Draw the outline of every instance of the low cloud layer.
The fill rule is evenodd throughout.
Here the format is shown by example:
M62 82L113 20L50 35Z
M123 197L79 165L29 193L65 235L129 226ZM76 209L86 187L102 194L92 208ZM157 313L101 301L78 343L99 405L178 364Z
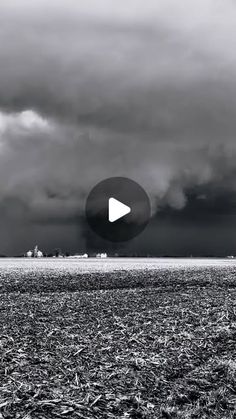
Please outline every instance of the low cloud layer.
M99 180L116 175L130 177L142 184L151 197L153 214L162 217L165 211L173 210L172 221L180 213L187 217L186 211L192 204L192 196L203 202L215 202L222 196L234 196L236 175L236 89L235 85L236 61L234 51L236 16L236 7L233 1L224 1L150 0L144 5L140 0L130 0L123 2L97 1L51 1L2 0L0 6L0 174L1 178L0 199L1 226L3 235L0 251L12 253L23 251L34 239L48 248L65 246L69 250L87 247L87 232L82 220L86 197L91 189ZM146 244L155 252L155 222ZM166 228L172 242L171 220ZM214 254L214 240L208 247ZM196 243L196 254L203 248ZM213 216L217 207L212 205ZM226 212L230 201L226 199ZM185 245L187 251L189 237Z

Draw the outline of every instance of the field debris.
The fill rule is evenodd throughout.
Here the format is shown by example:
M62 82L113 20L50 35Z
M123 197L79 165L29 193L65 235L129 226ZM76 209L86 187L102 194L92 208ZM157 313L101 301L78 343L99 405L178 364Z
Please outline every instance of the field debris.
M72 278L68 273L38 277L36 272L12 272L10 276L1 271L0 278L1 299L0 304L0 419L50 419L54 418L87 419L112 418L135 419L173 418L184 419L202 419L207 418L232 419L236 417L236 289L235 268L209 268L196 270L128 271L78 275Z

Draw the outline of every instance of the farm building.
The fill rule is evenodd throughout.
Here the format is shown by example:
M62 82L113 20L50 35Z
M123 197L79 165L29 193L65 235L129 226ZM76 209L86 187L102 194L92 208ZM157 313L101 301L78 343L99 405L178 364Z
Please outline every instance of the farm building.
M39 251L37 244L34 249L35 250L30 250L26 253L26 257L30 258L34 257L35 258L39 258L43 257L43 253L40 249Z

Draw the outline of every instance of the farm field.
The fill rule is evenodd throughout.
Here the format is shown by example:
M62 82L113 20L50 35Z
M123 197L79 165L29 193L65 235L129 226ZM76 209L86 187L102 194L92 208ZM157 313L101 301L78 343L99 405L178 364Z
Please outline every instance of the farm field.
M172 418L184 419L203 418L231 419L236 418L236 264L234 260L128 260L86 261L64 260L6 260L0 262L0 419L102 418L141 419Z

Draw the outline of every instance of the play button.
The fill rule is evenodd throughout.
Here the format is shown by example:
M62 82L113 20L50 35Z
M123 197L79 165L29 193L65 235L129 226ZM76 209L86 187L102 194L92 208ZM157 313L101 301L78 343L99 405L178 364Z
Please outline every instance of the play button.
M131 212L131 208L114 198L110 198L109 201L109 209L108 214L109 222L114 222L118 220Z
M88 223L94 232L103 238L115 242L120 242L130 240L143 231L149 221L151 212L149 199L143 188L137 183L130 179L122 177L114 177L105 180L97 184L92 190L87 198L86 207L86 215Z

